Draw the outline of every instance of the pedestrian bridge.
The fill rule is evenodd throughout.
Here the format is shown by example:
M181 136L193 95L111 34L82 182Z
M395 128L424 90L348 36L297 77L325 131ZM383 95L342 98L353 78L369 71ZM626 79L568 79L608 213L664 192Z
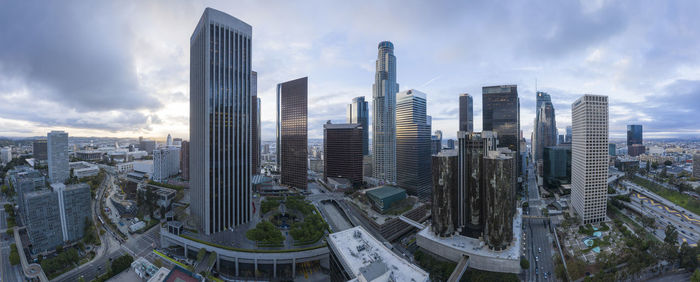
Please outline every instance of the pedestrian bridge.
M401 220L421 230L422 230L426 227L424 225L417 222L413 220L402 215L400 215L399 218Z
M469 257L465 255L463 255L454 270L450 276L447 281L449 282L453 282L460 281L464 273L468 267L469 265Z

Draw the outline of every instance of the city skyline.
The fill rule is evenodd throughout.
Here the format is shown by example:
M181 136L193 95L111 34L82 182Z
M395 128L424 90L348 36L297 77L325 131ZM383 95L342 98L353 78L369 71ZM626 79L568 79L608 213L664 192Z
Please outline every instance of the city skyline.
M390 39L396 47L398 82L402 90L414 88L430 94L428 112L433 118L433 129L442 129L446 139L455 139L458 126L458 96L462 93L480 93L479 88L486 85L518 84L520 94L522 128L528 138L535 115L534 94L536 89L550 93L557 110L559 131L571 124L568 105L585 92L610 96L610 138L624 138L626 123L644 124L646 137L698 137L700 133L692 121L697 119L700 96L700 81L696 80L700 58L693 52L700 44L695 31L682 28L700 24L690 11L696 11L698 3L688 2L661 3L657 6L607 3L553 3L525 7L515 3L504 3L500 6L459 3L455 6L423 4L396 5L372 3L378 7L397 6L398 12L391 15L373 12L354 17L361 9L350 4L319 4L318 9L326 11L320 19L299 19L293 28L285 28L286 21L269 20L279 14L298 17L285 11L307 9L307 5L280 3L273 9L250 3L221 3L211 6L234 15L255 26L253 68L259 72L259 95L262 101L262 140L274 139L274 89L277 82L309 75L309 138L321 138L324 121L343 122L344 106L355 96L370 96L377 42ZM5 24L0 29L1 33L13 37L17 44L2 47L0 58L0 96L15 102L0 107L1 136L38 136L55 129L70 131L73 136L155 137L172 132L173 136L187 136L188 128L188 35L205 5L201 3L163 5L133 3L95 3L66 7L53 3L32 8L7 6L0 14L8 20L25 17L29 13L55 23L49 27L33 23L21 26ZM480 131L481 95L474 95L475 131ZM532 11L560 10L546 19L532 21ZM510 15L497 24L489 22L490 15L506 10ZM462 44L484 36L500 39L488 44ZM422 15L417 22L398 25L397 17ZM103 40L86 40L101 34L109 35ZM657 25L642 20L653 16ZM94 72L93 64L99 64L102 71ZM80 42L101 42L86 46ZM483 25L483 30L467 27ZM45 60L46 56L63 60ZM78 22L74 14L83 15ZM158 24L145 25L155 19ZM656 99L671 96L676 99ZM684 118L672 118L681 113Z

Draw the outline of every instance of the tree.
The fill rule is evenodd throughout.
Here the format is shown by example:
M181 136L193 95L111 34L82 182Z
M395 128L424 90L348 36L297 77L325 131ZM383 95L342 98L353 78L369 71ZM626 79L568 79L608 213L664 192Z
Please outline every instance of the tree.
M666 160L665 162L664 160L664 165L667 166L671 166L672 165L672 161L668 160Z
M64 249L62 245L58 245L60 246L57 246L55 250L57 251L55 252L59 254L62 253Z
M120 257L119 257L112 262L111 267L111 271L112 275L115 275L130 267L130 266L133 261L133 257L127 254Z
M690 279L691 282L700 282L700 268L696 269Z
M665 235L664 242L671 245L676 245L678 240L678 233L676 229L673 225L667 225L666 229L665 230Z
M655 220L653 217L649 216L642 216L641 220L644 228L649 227L654 228L655 226Z
M654 170L658 169L658 164L656 162L652 162L651 166L653 170L654 168Z
M202 260L206 253L206 250L204 248L200 248L197 254L197 261L198 261Z
M16 244L12 243L10 253L9 260L12 266L13 265L17 265L20 263L20 259L19 254L17 249Z
M528 269L530 265L529 261L525 258L521 258L520 265L522 269Z

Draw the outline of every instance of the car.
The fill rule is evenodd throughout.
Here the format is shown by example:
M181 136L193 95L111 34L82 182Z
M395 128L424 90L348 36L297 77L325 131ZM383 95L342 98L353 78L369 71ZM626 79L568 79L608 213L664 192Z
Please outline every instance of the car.
M535 258L536 262L538 262L539 261L539 257L537 255Z
M538 252L541 253L542 252L541 248L538 248Z

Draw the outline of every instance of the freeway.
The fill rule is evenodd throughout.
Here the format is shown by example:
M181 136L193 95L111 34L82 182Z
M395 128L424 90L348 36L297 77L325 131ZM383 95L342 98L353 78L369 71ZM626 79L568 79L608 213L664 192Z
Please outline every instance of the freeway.
M632 193L630 197L631 201L630 205L646 214L655 218L656 227L652 232L656 235L662 238L665 236L665 227L670 224L677 228L678 234L678 244L687 243L692 247L696 247L700 238L700 232L698 232L700 225L698 222L693 220L695 218L680 213L673 209L641 194L637 193Z
M526 281L545 281L553 278L549 277L554 270L552 243L552 238L549 231L548 221L544 219L538 219L524 218L523 233L526 257L530 263L530 268L525 273L526 277ZM536 216L540 216L540 210L544 205L541 200L539 194L539 190L534 175L534 169L531 163L528 168L528 180L527 185L528 189L529 215ZM548 278L544 279L543 272L549 272Z

